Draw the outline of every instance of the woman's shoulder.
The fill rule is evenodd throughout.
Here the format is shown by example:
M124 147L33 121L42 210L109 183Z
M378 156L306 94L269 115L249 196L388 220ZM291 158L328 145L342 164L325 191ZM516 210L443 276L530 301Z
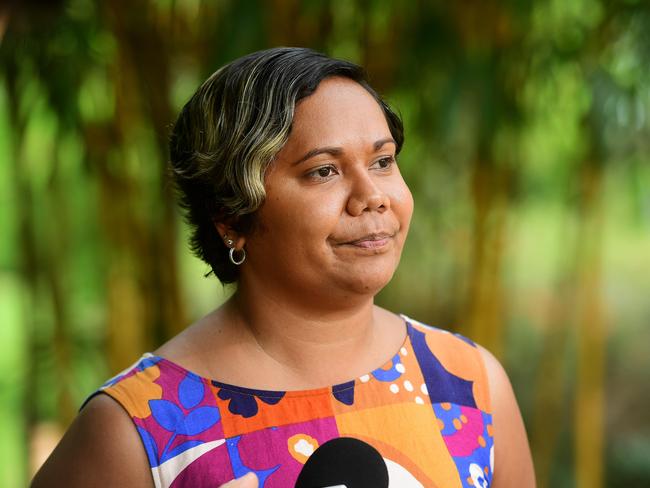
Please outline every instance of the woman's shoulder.
M104 486L154 486L150 466L150 451L143 448L142 432L137 421L138 416L144 414L144 406L161 387L155 383L161 375L156 365L160 360L148 352L133 364L107 381L84 401L77 416L52 454L34 478L32 486L73 486L88 486L95 483Z
M429 393L437 415L444 420L445 408L438 408L436 394L455 398L454 403L467 406L474 403L479 410L489 413L489 417L493 427L493 442L496 449L493 486L501 486L513 480L517 480L517 486L535 486L534 475L524 424L507 373L497 358L485 348L464 336L431 326L410 318L405 317L411 328L411 341L416 354L423 358L419 363L425 363L423 370L429 381L440 386L433 394L429 387Z
M400 315L410 326L431 337L432 340L439 339L443 340L448 339L450 344L459 344L458 340L476 349L478 346L473 340L459 333L451 331L447 329L428 324L401 313Z
M470 339L460 334L426 324L402 314L409 327L410 342L424 376L429 384L429 393L432 403L439 403L444 404L451 403L473 407L487 413L491 412L490 383L483 348Z
M107 381L83 402L80 412L61 442L34 480L34 486L56 486L54 479L66 480L65 486L87 486L95 470L103 476L101 486L168 486L191 462L210 452L211 472L220 483L228 480L231 473L225 467L226 449L220 418L210 380L199 376L168 360L151 353L146 353L131 365ZM84 464L74 475L71 483L62 473L79 463Z
M111 397L120 404L130 418L140 439L140 451L144 447L148 466L156 486L167 486L191 463L206 454L212 464L211 473L221 482L228 480L224 435L220 420L221 416L210 379L202 377L167 359L150 353L146 353L131 366L105 383L98 391Z
M473 364L480 366L489 377L492 372L501 373L502 367L498 359L486 348L463 334L427 324L407 316L404 314L400 314L404 319L416 333L423 334L426 339L427 346L440 358L444 357L447 363L455 363L468 365Z
M159 383L167 381L167 377L175 375L174 369L167 367L161 368L161 358L150 353L145 353L130 366L108 380L86 399L80 410L84 409L99 393L104 393L117 401L131 418L142 418L149 411L147 404L150 399L161 398L162 388Z
M154 486L139 436L129 416L119 404L106 395L95 395L87 402L49 458L40 469L32 481L32 488L49 487L124 486Z

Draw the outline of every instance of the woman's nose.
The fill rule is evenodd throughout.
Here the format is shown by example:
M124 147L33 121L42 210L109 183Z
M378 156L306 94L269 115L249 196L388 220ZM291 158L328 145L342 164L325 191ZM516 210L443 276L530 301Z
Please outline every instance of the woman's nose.
M366 211L375 211L384 212L390 208L390 200L387 195L376 183L368 172L365 170L354 175L352 183L347 205L347 210L350 215L357 216Z

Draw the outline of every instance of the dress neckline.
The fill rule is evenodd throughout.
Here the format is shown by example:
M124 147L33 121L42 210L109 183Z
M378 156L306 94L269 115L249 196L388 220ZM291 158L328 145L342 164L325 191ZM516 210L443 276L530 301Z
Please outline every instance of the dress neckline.
M259 389L244 387L223 382L202 376L191 371L175 362L150 352L145 353L142 357L154 361L158 366L162 364L182 373L187 377L202 382L206 382L222 390L231 391L235 393L265 398L297 397L319 395L343 392L354 387L357 381L364 383L376 381L375 373L396 367L396 357L398 361L402 351L409 346L411 340L412 326L409 319L404 314L399 314L406 328L405 337L398 349L380 366L365 374L341 383L316 388L287 391Z

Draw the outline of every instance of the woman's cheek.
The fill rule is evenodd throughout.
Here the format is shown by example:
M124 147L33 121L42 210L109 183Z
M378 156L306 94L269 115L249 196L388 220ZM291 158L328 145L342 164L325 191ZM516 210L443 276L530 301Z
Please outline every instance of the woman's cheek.
M402 179L402 184L394 192L391 196L391 205L399 220L401 225L408 227L413 212L414 204L414 200L409 188Z

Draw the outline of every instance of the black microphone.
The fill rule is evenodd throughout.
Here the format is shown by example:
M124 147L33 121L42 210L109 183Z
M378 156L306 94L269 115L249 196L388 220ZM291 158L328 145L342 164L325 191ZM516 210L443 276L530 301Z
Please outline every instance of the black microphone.
M307 460L297 479L295 488L320 488L345 486L347 488L388 488L389 484L388 469L380 453L370 445L358 439L346 437L341 437L329 440L316 449Z

